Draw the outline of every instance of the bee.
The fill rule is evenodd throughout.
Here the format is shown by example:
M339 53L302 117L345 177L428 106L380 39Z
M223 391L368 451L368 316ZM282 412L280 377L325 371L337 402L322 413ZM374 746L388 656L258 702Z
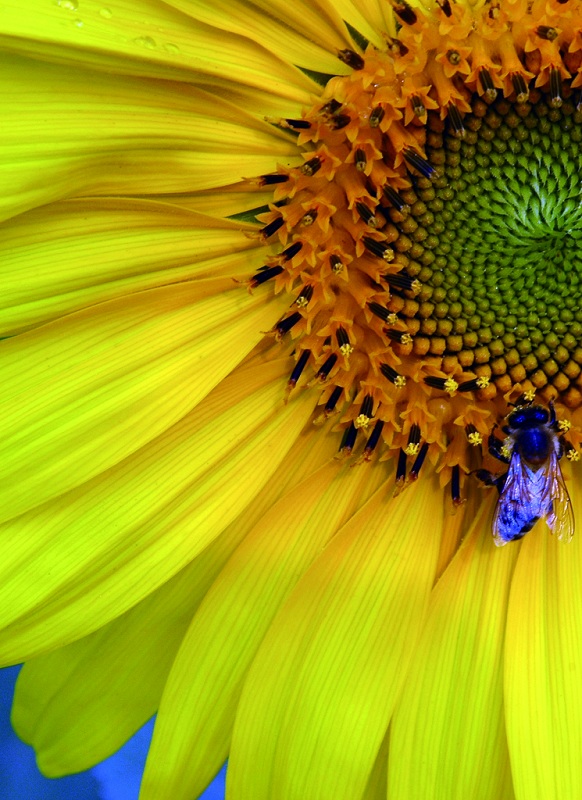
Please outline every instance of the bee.
M501 546L523 537L540 518L544 518L550 530L560 540L566 542L572 538L574 531L574 520L571 502L559 464L563 449L558 434L558 427L554 409L551 403L549 411L541 405L517 406L508 416L503 431L508 435L504 443L495 437L490 437L489 448L492 455L509 464L508 472L498 478L485 470L478 470L477 475L486 484L496 486L500 492L494 515L492 527L495 544ZM507 458L507 449L511 452Z

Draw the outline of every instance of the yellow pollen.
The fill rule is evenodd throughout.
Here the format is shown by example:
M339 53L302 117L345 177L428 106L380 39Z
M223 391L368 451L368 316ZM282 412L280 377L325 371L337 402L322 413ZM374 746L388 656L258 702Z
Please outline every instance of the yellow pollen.
M570 420L566 419L561 419L559 420L558 421L558 426L560 431L562 432L566 432L570 430L572 426L572 424Z
M408 443L404 449L405 454L408 456L413 456L417 455L420 449L420 443Z
M345 357L347 357L352 354L354 349L352 345L350 344L344 344L339 347L339 352Z
M295 300L296 305L300 308L305 308L308 306L309 302L308 298L304 296L300 296Z
M534 400L535 396L535 389L531 389L524 392L524 396L525 398L528 402L532 402Z
M577 450L572 449L567 451L566 456L570 462L576 462L580 460L580 456Z
M355 427L359 429L367 429L371 420L371 418L361 413L354 421Z
M399 376L395 379L394 383L395 387L400 389L404 388L406 385L406 378L403 376Z
M457 391L458 387L458 383L452 378L448 378L445 382L444 389L448 394L453 395Z
M482 376L478 378L476 382L479 389L484 389L488 387L490 383L490 378L486 376Z
M467 438L469 442L472 446L478 446L482 444L483 438L481 434L475 431L469 434Z
M511 446L507 444L503 444L500 450L501 454L507 459L511 458L512 452L512 448Z

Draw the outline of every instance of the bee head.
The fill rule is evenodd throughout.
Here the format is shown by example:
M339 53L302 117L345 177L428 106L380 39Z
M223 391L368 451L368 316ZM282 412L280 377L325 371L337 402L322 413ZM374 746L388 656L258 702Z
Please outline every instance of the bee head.
M531 406L525 406L518 407L508 415L507 420L509 428L515 431L537 428L541 425L547 424L549 420L549 412L542 406L536 404Z

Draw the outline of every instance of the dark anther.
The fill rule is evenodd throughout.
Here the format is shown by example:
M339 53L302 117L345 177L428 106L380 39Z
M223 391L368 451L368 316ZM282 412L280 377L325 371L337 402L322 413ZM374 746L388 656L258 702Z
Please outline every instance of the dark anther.
M372 419L373 413L373 397L367 394L362 402L360 410L360 414Z
M325 408L325 413L331 414L335 408L336 405L343 391L343 387L339 386L335 386L331 394L326 403Z
M403 269L397 273L387 273L382 276L384 280L388 283L390 287L406 291L410 291L416 279L412 277Z
M471 379L473 380L466 381L459 384L458 389L459 392L477 391L480 387L479 384L478 379Z
M338 114L330 120L331 127L335 130L339 130L345 128L351 121L350 116L345 114Z
M354 70L360 70L364 68L364 59L356 52L350 49L343 49L338 52L338 58L344 63Z
M437 377L429 376L424 378L425 384L432 388L444 391L447 379Z
M374 426L374 428L367 441L365 449L365 454L367 455L371 454L377 445L381 435L384 425L384 421L380 420L377 420Z
M342 106L340 102L332 98L331 100L322 106L319 110L321 114L326 115L332 115L336 113Z
M331 345L331 336L327 336L324 341L324 346L327 347Z
M426 113L426 109L421 100L417 95L412 95L410 99L412 107L414 114L418 117L422 117Z
M378 225L378 221L373 212L362 202L356 202L356 209L359 215L364 222L371 227L376 228Z
M362 237L362 241L368 251L374 255L387 261L393 261L394 255L392 248L384 242L378 241L369 237Z
M307 120L304 119L300 120L285 118L285 121L291 128L299 130L300 129L308 129L311 127L311 123Z
M284 257L285 261L289 261L296 255L297 255L302 248L303 244L301 241L296 241L284 250L281 254Z
M490 73L487 68L484 67L479 70L479 77L484 93L485 100L491 102L496 99L497 93Z
M300 171L306 176L310 177L317 173L322 166L322 162L319 157L315 157L305 162L301 167Z
M401 448L399 453L397 465L396 476L396 483L398 484L403 482L406 476L406 462L407 456L404 450Z
M402 213L408 213L410 209L409 205L405 202L394 188L387 184L383 186L383 193L386 198L391 204L395 208Z
M336 362L338 357L337 354L331 354L328 358L324 363L318 370L318 377L322 380L326 379Z
M449 49L446 54L447 59L451 65L456 66L460 63L461 59L460 53L457 50Z
M373 314L381 319L386 322L392 314L389 310L377 303L373 302L368 302L368 307Z
M408 164L419 171L425 178L430 178L435 174L435 170L426 159L409 146L404 152L404 157Z
M284 174L275 173L273 174L268 174L259 176L259 178L261 185L271 185L276 184L283 183L289 180L289 176Z
M468 424L466 425L465 426L465 433L468 439L472 435L477 433L477 430L473 424Z
M291 374L288 382L289 386L294 387L299 379L308 361L311 354L311 350L303 350Z
M405 55L409 52L409 48L402 42L396 38L385 36L386 41L388 50L395 58L397 58Z
M366 175L365 186L366 190L371 197L377 198L378 192L377 188L371 179Z
M385 110L382 106L378 105L372 111L369 118L369 123L370 127L374 128L378 127L382 120L385 114Z
M421 434L420 427L416 424L412 424L409 433L408 441L408 445L415 445L420 443Z
M284 225L284 221L282 217L278 217L269 223L260 230L261 235L265 238L269 238L274 234Z
M340 446L340 452L344 450L351 452L355 444L357 433L357 429L353 421L345 432Z
M300 305L303 306L307 305L310 301L313 295L314 290L312 285L308 284L303 287L295 302Z
M402 344L404 337L410 337L410 334L406 331L399 331L392 329L384 329L384 333L393 341Z
M380 370L383 375L392 383L396 383L403 380L402 376L394 369L389 365L384 363L380 365Z
M423 464L428 451L428 444L424 443L421 448L414 462L409 474L409 480L412 481L417 479L421 468Z
M330 265L333 272L336 273L343 271L344 265L340 257L336 255L331 255L329 261L330 259Z
M367 163L367 159L365 151L361 148L357 148L354 155L355 166L358 171L362 172L365 170Z
M313 224L317 220L318 213L316 209L311 209L303 215L300 221L301 226L307 227Z
M282 336L288 332L302 319L302 315L298 312L294 312L294 313L280 321L275 327L278 334Z
M260 268L256 274L252 276L250 283L251 288L255 288L280 274L285 270L280 266L266 267L266 266Z
M408 3L403 0L392 0L392 6L396 14L403 23L409 25L415 24L417 20L417 15Z
M553 41L557 38L558 32L555 28L541 25L536 30L537 35L544 40Z
M446 17L450 17L452 13L452 9L449 0L436 0L439 6L445 15Z
M517 102L521 104L527 102L529 95L529 91L522 75L520 74L512 74L512 82L516 97Z
M562 106L563 101L561 95L561 80L560 71L555 68L550 68L550 93L551 97L550 104L553 108L558 108Z
M338 345L340 348L345 345L349 345L350 343L348 334L345 329L341 326L339 326L336 331L336 337Z
M458 465L452 466L451 487L451 492L452 500L455 505L459 505L461 503L460 486L460 469Z
M457 138L464 138L465 134L465 130L460 112L455 105L451 103L447 107L448 115L454 134Z

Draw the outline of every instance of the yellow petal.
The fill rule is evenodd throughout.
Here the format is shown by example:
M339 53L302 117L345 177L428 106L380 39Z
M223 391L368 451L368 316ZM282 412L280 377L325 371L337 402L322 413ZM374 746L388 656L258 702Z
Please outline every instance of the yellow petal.
M73 72L70 68L1 55L0 60L0 89L3 99L3 122L0 132L0 173L3 185L0 213L1 219L37 205L76 194L164 194L202 190L232 183L246 177L273 171L278 160L297 159L297 149L292 137L228 102L191 86L88 72L76 66Z
M6 628L0 638L0 660L11 664L83 636L127 610L189 563L251 502L281 463L312 412L313 398L306 391L282 408L280 370L290 370L287 358L282 363L266 364L262 369L244 370L229 377L196 410L136 454L86 484L2 526L0 535L15 543L0 565L0 616Z
M283 302L278 300L270 309L264 294L253 297L235 287L231 279L211 279L155 289L94 306L17 337L0 342L3 374L0 396L3 412L0 416L0 472L3 489L0 501L2 519L13 517L82 483L130 455L183 417L252 349L264 330L271 327Z
M0 258L3 264L0 304L0 335L8 336L84 308L146 289L187 281L194 278L237 277L242 280L254 273L264 262L265 254L256 241L242 236L240 223L218 220L168 204L137 200L97 198L62 202L41 208L4 223L0 245Z
M416 650L409 673L392 722L388 774L388 793L391 800L434 800L460 798L479 800L508 800L513 796L503 716L503 652L507 606L512 574L519 546L500 549L494 545L490 530L492 499L482 504L467 538L439 581L431 597L429 616Z
M393 500L384 487L343 527L297 585L272 624L246 680L235 725L229 765L228 790L236 800L288 800L333 798L355 800L364 793L425 615L440 543L442 495L435 483L428 478Z
M582 543L579 532L567 546L553 538L543 523L539 523L524 539L514 577L509 606L505 659L505 686L506 724L516 798L520 800L561 800L582 797L582 771L580 767L580 745L582 737L582 593L579 588L582 568ZM582 495L578 480L569 484L575 510L582 508Z
M198 796L227 757L234 717L243 679L262 639L276 612L303 573L340 526L351 516L370 482L367 470L354 471L347 465L342 468L334 462L322 468L273 505L238 548L212 588L192 622L171 672L162 701L142 786L142 800L169 797L180 800Z
M278 9L272 4L263 10L247 3L233 0L169 0L168 4L201 22L224 31L249 38L260 46L265 47L277 56L285 58L289 63L324 73L345 74L349 72L337 57L336 51L349 44L345 29L343 37L330 25L329 21L317 8L317 4L297 3L282 5ZM289 25L289 16L295 24Z
M99 0L63 0L53 3L31 0L24 4L15 0L8 0L3 4L0 28L0 45L4 51L74 66L84 66L113 73L208 84L227 85L237 82L261 88L265 86L292 100L306 101L313 84L301 71L244 37L227 33L199 22L193 25L190 18L167 5L153 0L116 0L106 6Z

